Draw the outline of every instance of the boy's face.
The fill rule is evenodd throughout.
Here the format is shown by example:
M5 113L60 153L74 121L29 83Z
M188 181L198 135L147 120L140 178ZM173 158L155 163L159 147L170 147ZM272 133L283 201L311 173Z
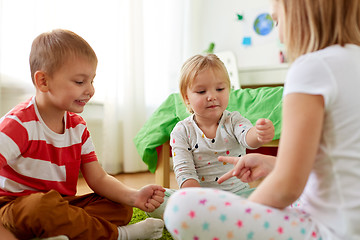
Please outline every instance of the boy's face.
M96 74L96 64L91 63L90 61L85 58L81 57L71 57L65 63L59 70L55 71L48 81L49 92L48 96L51 104L56 108L61 111L67 111L76 113L80 113L83 111L84 107L94 94L93 80Z
M193 110L197 121L205 120L218 121L220 118L223 112L227 107L229 98L229 87L225 81L223 75L216 71L211 70L210 68L199 73L193 82L192 86L187 88L187 92L186 101L190 106Z

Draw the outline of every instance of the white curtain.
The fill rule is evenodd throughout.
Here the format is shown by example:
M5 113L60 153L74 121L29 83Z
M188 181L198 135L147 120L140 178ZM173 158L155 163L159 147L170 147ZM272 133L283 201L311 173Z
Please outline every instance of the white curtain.
M133 141L134 137L150 115L170 93L178 91L178 73L183 62L188 56L198 52L200 28L196 22L196 17L201 11L202 0L103 0L0 0L0 83L2 88L6 86L16 86L20 88L26 88L30 95L34 93L29 71L28 60L32 40L42 32L57 28L64 28L74 31L87 40L94 49L97 54L99 61L95 83L96 92L92 103L100 109L94 113L88 114L90 107L85 109L85 120L92 118L100 119L101 123L99 128L90 129L92 136L98 136L96 147L100 161L106 171L113 174L121 172L132 172L148 170L136 151Z
M144 42L143 19L143 4L141 0L132 0L128 1L123 1L123 5L119 9L119 17L120 26L117 54L118 65L114 69L117 73L118 77L108 79L108 84L112 87L107 87L104 104L104 122L103 127L104 131L104 135L102 163L104 168L110 173L142 171L146 169L135 149L132 139L141 127L145 116L144 83Z
M184 23L187 11L187 5L189 1L179 1L156 0L148 1L132 0L126 2L121 10L122 22L124 23L123 42L120 57L122 61L121 67L118 68L121 81L116 78L112 79L114 88L108 88L105 101L104 128L104 151L102 162L105 169L110 173L125 172L131 172L147 170L147 166L143 163L134 146L133 139L151 113L164 101L169 94L178 91L178 75L184 56L184 31L186 31Z

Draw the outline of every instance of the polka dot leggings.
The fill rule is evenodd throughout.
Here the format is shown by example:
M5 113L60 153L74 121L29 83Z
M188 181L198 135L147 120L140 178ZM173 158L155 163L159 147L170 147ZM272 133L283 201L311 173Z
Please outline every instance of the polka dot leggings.
M216 189L200 188L189 188L182 189L173 194L170 198L164 214L164 218L167 230L171 233L174 239L193 240L225 240L229 239L258 240L302 240L306 239L315 240L322 240L315 225L311 220L309 215L297 208L288 208L281 210L254 203L228 192Z

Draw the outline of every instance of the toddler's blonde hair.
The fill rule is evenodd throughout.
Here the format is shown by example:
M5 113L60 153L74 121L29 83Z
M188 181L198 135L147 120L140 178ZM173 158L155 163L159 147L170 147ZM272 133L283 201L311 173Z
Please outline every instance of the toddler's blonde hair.
M190 113L194 113L192 109L186 104L187 92L187 88L191 87L198 74L203 71L208 69L212 69L218 73L223 75L223 78L229 89L231 84L229 76L226 68L224 64L215 54L202 55L199 54L189 58L183 65L181 69L179 87L181 96Z

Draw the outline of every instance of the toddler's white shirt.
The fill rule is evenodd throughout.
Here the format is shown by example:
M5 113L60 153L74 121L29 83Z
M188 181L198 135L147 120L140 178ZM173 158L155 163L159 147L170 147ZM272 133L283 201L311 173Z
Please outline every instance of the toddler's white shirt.
M233 165L223 163L218 161L218 156L239 156L245 154L246 148L250 148L247 144L245 138L248 131L252 126L251 122L247 119L243 117L237 112L230 112L226 110L219 121L215 139L208 139L200 128L199 128L194 119L194 115L192 115L182 121L178 122L171 134L170 144L172 148L173 161L175 174L179 187L188 179L194 179L198 181L202 187L211 187L233 192L235 193L244 189L249 188L249 185L234 177L221 184L217 184L217 179L233 168Z

